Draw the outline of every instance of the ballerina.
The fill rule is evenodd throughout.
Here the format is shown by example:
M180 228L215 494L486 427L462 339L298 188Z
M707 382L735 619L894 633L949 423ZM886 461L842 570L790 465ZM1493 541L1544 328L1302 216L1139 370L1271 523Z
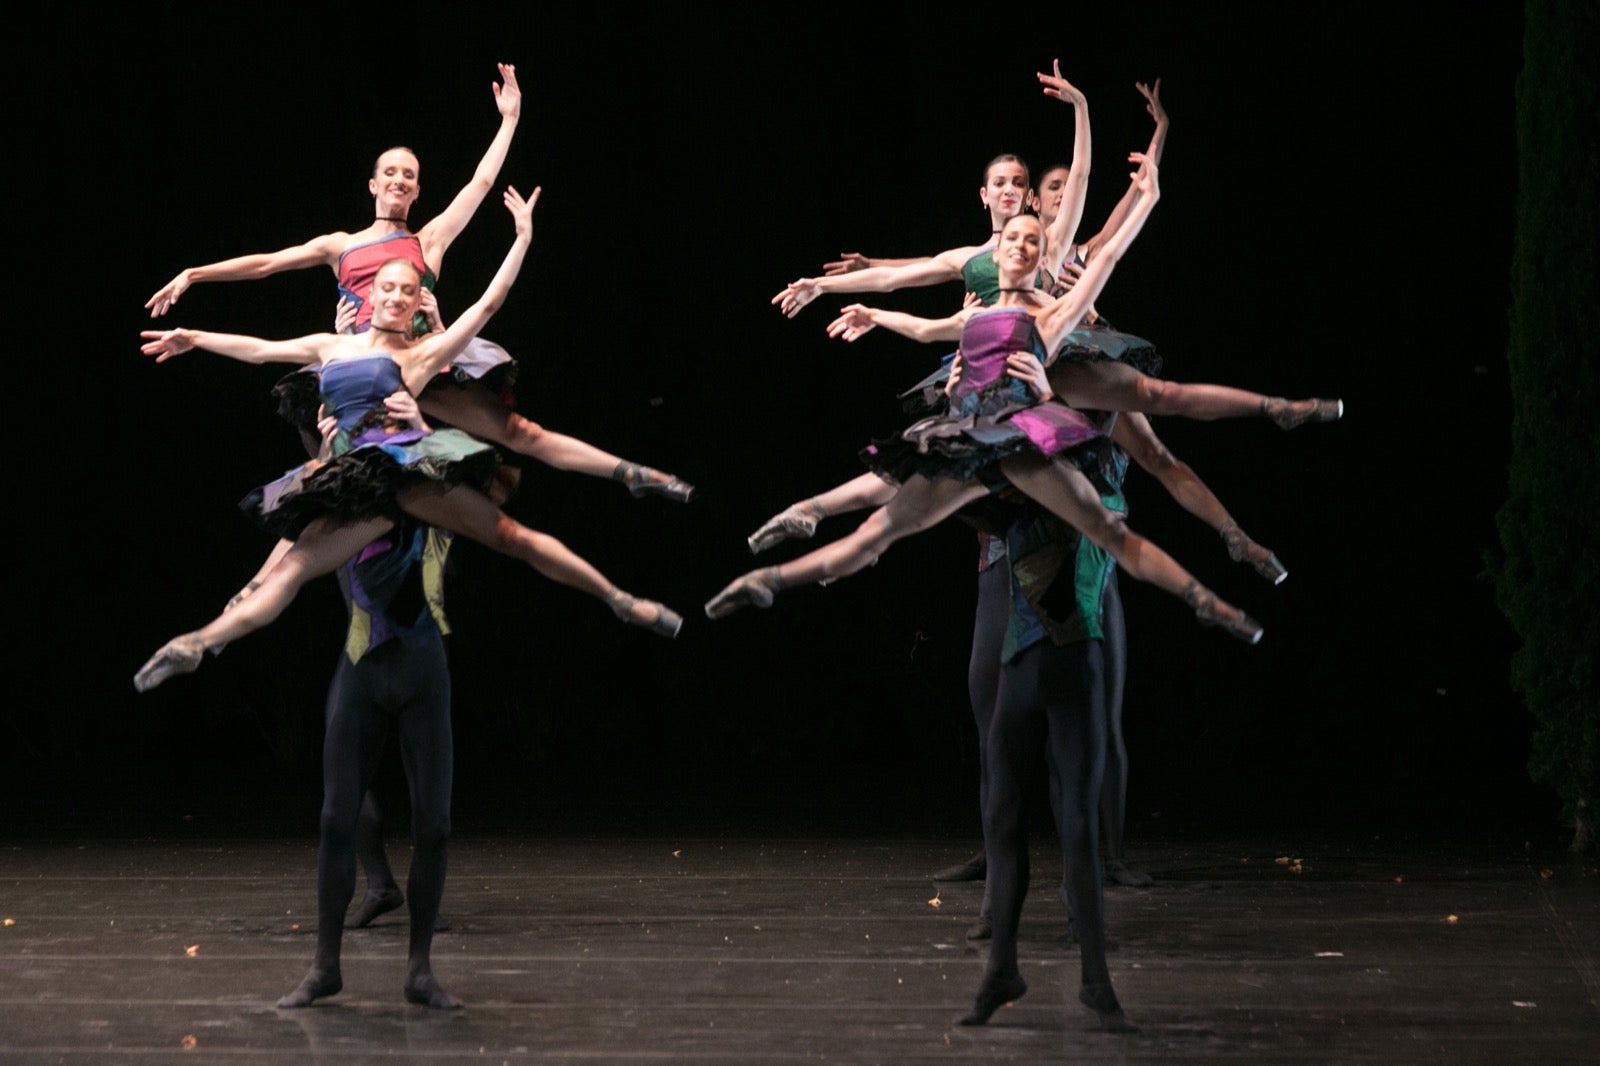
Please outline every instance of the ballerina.
M1072 291L1044 302L1031 284L1041 262L1042 228L1037 218L1020 214L1005 224L993 256L999 266L1001 301L993 308L964 311L943 322L940 339L960 338L964 368L952 378L950 411L909 426L897 440L873 445L863 454L869 465L900 488L850 535L789 562L742 575L706 604L707 617L722 618L746 606L769 607L777 592L798 584L827 582L869 566L897 539L928 528L1007 482L1065 520L1109 553L1136 579L1150 582L1187 602L1203 624L1215 624L1253 645L1263 634L1258 623L1208 590L1152 542L1127 528L1124 518L1106 508L1085 473L1097 464L1095 443L1105 439L1099 425L1080 410L1052 401L1059 390L1054 375L1045 375L1041 357L1058 349L1100 291L1159 198L1156 167L1143 153L1130 154L1142 196Z
M425 286L431 290L441 270L445 254L494 186L519 121L522 99L514 65L497 64L502 83L492 86L501 124L472 177L441 213L413 232L408 217L420 194L420 163L410 148L392 147L378 156L367 186L374 200L373 223L355 232L331 232L277 252L246 255L182 270L144 303L154 319L167 313L195 283L260 279L283 271L328 266L338 277L340 297L356 305L355 330L364 332L372 319L371 289L376 270L391 257L406 256L423 274ZM418 392L418 403L425 415L555 468L618 481L635 497L656 496L687 503L695 496L694 486L672 475L618 457L581 440L548 429L518 414L512 406L516 364L502 347L477 337ZM276 387L282 413L300 430L314 453L318 388L313 374L291 374ZM428 329L419 316L413 326L420 333Z
M143 332L143 352L161 362L196 348L251 363L281 362L321 366L321 388L329 412L340 420L332 459L324 464L315 460L252 492L243 505L269 529L294 540L269 567L252 593L198 630L173 638L140 669L133 683L144 692L175 674L195 671L204 654L276 620L308 580L333 570L387 530L400 512L433 526L464 535L528 564L542 575L601 599L623 620L668 637L677 636L682 618L661 604L630 596L555 538L512 521L485 492L499 463L494 449L457 430L404 429L387 420L382 400L400 386L415 395L462 350L501 306L522 265L532 234L532 214L540 189L525 199L508 187L503 200L515 223L516 238L482 297L445 330L415 339L409 328L422 285L421 271L401 257L381 265L374 279L372 329L355 335L319 334L283 341L187 329Z

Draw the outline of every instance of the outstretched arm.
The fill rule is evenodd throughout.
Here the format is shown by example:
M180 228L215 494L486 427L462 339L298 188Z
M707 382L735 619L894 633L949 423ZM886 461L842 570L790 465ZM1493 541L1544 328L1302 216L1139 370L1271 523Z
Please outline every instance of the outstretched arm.
M532 238L532 213L542 190L536 186L525 200L513 187L508 187L502 198L514 221L516 236L502 263L482 296L442 332L429 334L410 350L404 364L403 375L407 388L414 394L419 394L437 372L449 364L502 306L521 268Z
M422 245L425 261L437 272L445 251L461 232L494 186L509 149L520 115L522 97L513 65L501 63L498 68L503 83L492 86L501 121L500 127L471 179L456 195L448 206L418 231L418 238Z
M1091 166L1091 140L1087 104L1084 95L1061 76L1059 60L1054 60L1052 75L1037 74L1044 93L1073 105L1075 133L1072 158L1060 208L1046 233L1046 268L1053 277L1059 273L1060 265L1070 253L1073 241L1084 210L1085 194Z
M147 341L140 347L143 353L153 357L160 363L191 350L207 351L247 363L284 363L305 364L320 363L328 353L344 340L336 334L315 334L290 340L272 341L250 336L180 328L163 331L143 331L140 336Z
M1045 344L1045 350L1053 355L1068 331L1075 328L1102 291L1113 269L1142 227L1159 197L1157 168L1146 155L1130 152L1129 161L1140 165L1131 178L1131 184L1139 190L1136 201L1121 225L1093 257L1076 284L1069 292L1056 298L1035 320L1037 329Z
M192 284L200 282L256 280L279 272L325 265L335 269L349 234L339 232L322 235L302 244L270 253L251 254L192 268L186 268L153 295L144 306L151 310L151 317L156 318L166 313Z
M801 278L791 283L771 300L788 317L792 318L807 304L823 294L893 291L900 288L926 286L960 279L962 265L982 248L975 246L948 250L931 258L895 266L880 266L814 278Z
M852 342L876 326L880 326L916 341L925 343L943 340L959 340L962 326L971 311L966 310L942 319L930 319L901 312L881 309L858 304L852 304L843 308L841 315L828 326L828 336Z
M1156 122L1150 143L1144 155L1152 161L1152 165L1159 166L1169 126L1169 120L1159 98L1160 82L1158 77L1152 87L1141 82L1136 83L1136 88L1146 100L1146 108ZM1136 186L1131 185L1109 215L1101 230L1087 244L1092 251L1109 237L1123 222L1139 194Z
M859 253L841 253L841 258L824 264L823 276L830 276L843 274L875 267L912 265L925 262L931 257L887 258L878 258L868 257Z

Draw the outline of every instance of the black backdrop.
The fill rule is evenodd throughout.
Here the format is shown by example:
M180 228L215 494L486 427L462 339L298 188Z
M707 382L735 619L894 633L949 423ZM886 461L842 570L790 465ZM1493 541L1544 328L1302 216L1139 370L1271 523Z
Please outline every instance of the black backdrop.
M557 780L578 793L639 783L692 800L781 784L784 796L926 787L929 796L971 796L972 730L963 687L974 593L972 533L954 522L901 545L857 578L783 595L774 610L709 623L698 605L752 563L743 538L773 510L855 474L859 444L901 421L892 394L924 373L937 353L884 334L847 347L824 336L833 300L786 321L767 302L786 282L844 251L918 255L984 238L977 188L986 159L1013 150L1041 168L1071 152L1070 113L1035 83L1054 56L1090 99L1095 151L1086 224L1097 224L1125 187L1125 153L1147 143L1150 123L1132 83L1160 77L1172 121L1160 207L1099 304L1114 322L1158 342L1173 377L1346 399L1346 421L1285 435L1266 422L1158 423L1160 433L1292 572L1269 589L1143 474L1129 475L1134 522L1268 628L1257 649L1195 626L1180 604L1124 578L1132 650L1127 710L1135 809L1367 823L1401 813L1468 829L1503 813L1553 821L1556 804L1525 779L1528 721L1505 681L1514 640L1479 575L1504 487L1509 405L1504 361L1521 19L1517 4L1083 5L943 13L907 3L710 15L592 8L576 29L537 7L399 4L332 15L276 6L148 5L137 18L56 9L13 66L22 130L9 170L19 183L12 425L20 426L6 775L19 809L52 820L291 794L313 806L321 699L343 630L333 583L311 587L278 625L153 694L135 696L130 675L162 640L209 617L257 565L270 543L233 508L242 492L299 460L265 393L279 372L196 354L158 367L137 353L145 298L180 268L365 224L370 159L396 142L421 155L424 220L465 180L494 131L494 61L517 64L526 104L502 182L543 186L533 250L509 304L485 332L521 360L520 409L538 421L694 480L703 496L689 507L629 499L613 484L530 468L511 513L563 538L626 588L670 602L690 618L672 644L617 624L602 607L470 544L458 547L451 589L460 807ZM313 271L191 290L168 322L279 337L325 328L333 307L330 277ZM439 291L446 313L476 297L511 237L493 197L449 253ZM884 305L941 314L961 297L952 286L883 296Z

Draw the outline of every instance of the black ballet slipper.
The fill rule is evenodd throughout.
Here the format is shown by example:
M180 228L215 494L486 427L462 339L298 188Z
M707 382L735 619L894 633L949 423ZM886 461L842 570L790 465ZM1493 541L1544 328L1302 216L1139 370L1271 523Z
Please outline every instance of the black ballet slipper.
M975 855L963 862L936 872L931 876L934 882L957 882L978 881L985 880L987 871L986 853L980 849Z
M1287 577L1288 571L1273 552L1256 542L1243 532L1234 520L1230 520L1218 531L1225 542L1230 558L1237 562L1248 562L1264 578L1275 586L1282 583Z
M140 668L133 680L134 688L142 693L154 688L173 676L191 673L198 669L207 647L195 633L189 633L176 637L169 641Z
M671 639L676 637L681 629L683 622L681 615L662 604L650 600L638 599L620 590L614 590L607 598L608 604L619 619L630 624L638 625L653 633ZM651 617L642 619L633 614L635 606L645 608L654 608L655 612Z
M1196 581L1191 581L1182 594L1182 598L1193 610L1201 625L1221 628L1233 636L1251 645L1257 645L1264 634L1262 626L1243 612L1222 601Z
M342 976L337 967L329 972L313 967L294 990L279 999L275 1005L281 1009L299 1009L311 1006L317 999L336 994L342 990Z
M397 886L382 890L367 890L355 911L346 918L345 929L367 928L377 917L395 910L404 905L404 895Z
M813 501L807 501L787 508L769 519L751 535L746 540L752 554L758 554L788 539L808 539L814 536L818 524L823 514Z
M613 472L613 479L623 483L632 497L639 498L649 495L660 496L674 502L689 503L695 496L697 491L694 486L673 475L667 474L642 465L622 461Z
M1133 1032L1137 1029L1128 1021L1112 988L1108 983L1101 985L1084 985L1078 996L1080 1002L1095 1012L1101 1029L1107 1032Z
M773 604L776 592L781 586L777 577L777 567L770 567L763 570L750 572L735 580L705 604L705 612L708 618L715 620L725 617L745 607L768 608Z
M1153 878L1147 873L1129 868L1122 860L1110 860L1104 866L1104 876L1108 882L1127 887L1148 887L1153 885Z
M1027 986L1023 979L1018 975L1009 977L986 976L979 989L972 1010L958 1019L958 1024L965 1026L984 1025L999 1008L1020 998L1027 992Z
M1262 400L1262 414L1286 431L1311 422L1322 423L1336 421L1342 418L1344 407L1342 400L1334 399L1308 399L1291 401L1280 396Z
M429 970L418 972L408 973L403 989L403 995L407 1002L428 1007L434 1010L459 1010L466 1006L463 1002L444 990Z

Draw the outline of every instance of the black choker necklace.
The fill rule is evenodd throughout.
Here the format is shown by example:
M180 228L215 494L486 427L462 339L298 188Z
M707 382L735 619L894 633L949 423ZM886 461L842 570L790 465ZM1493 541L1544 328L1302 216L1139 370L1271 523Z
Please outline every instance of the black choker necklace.
M1001 287L997 290L1001 293L1031 293L1039 291L1035 287L1015 288Z
M374 324L369 327L375 331L400 335L406 333L406 330L398 329L394 329L383 327L379 327Z

